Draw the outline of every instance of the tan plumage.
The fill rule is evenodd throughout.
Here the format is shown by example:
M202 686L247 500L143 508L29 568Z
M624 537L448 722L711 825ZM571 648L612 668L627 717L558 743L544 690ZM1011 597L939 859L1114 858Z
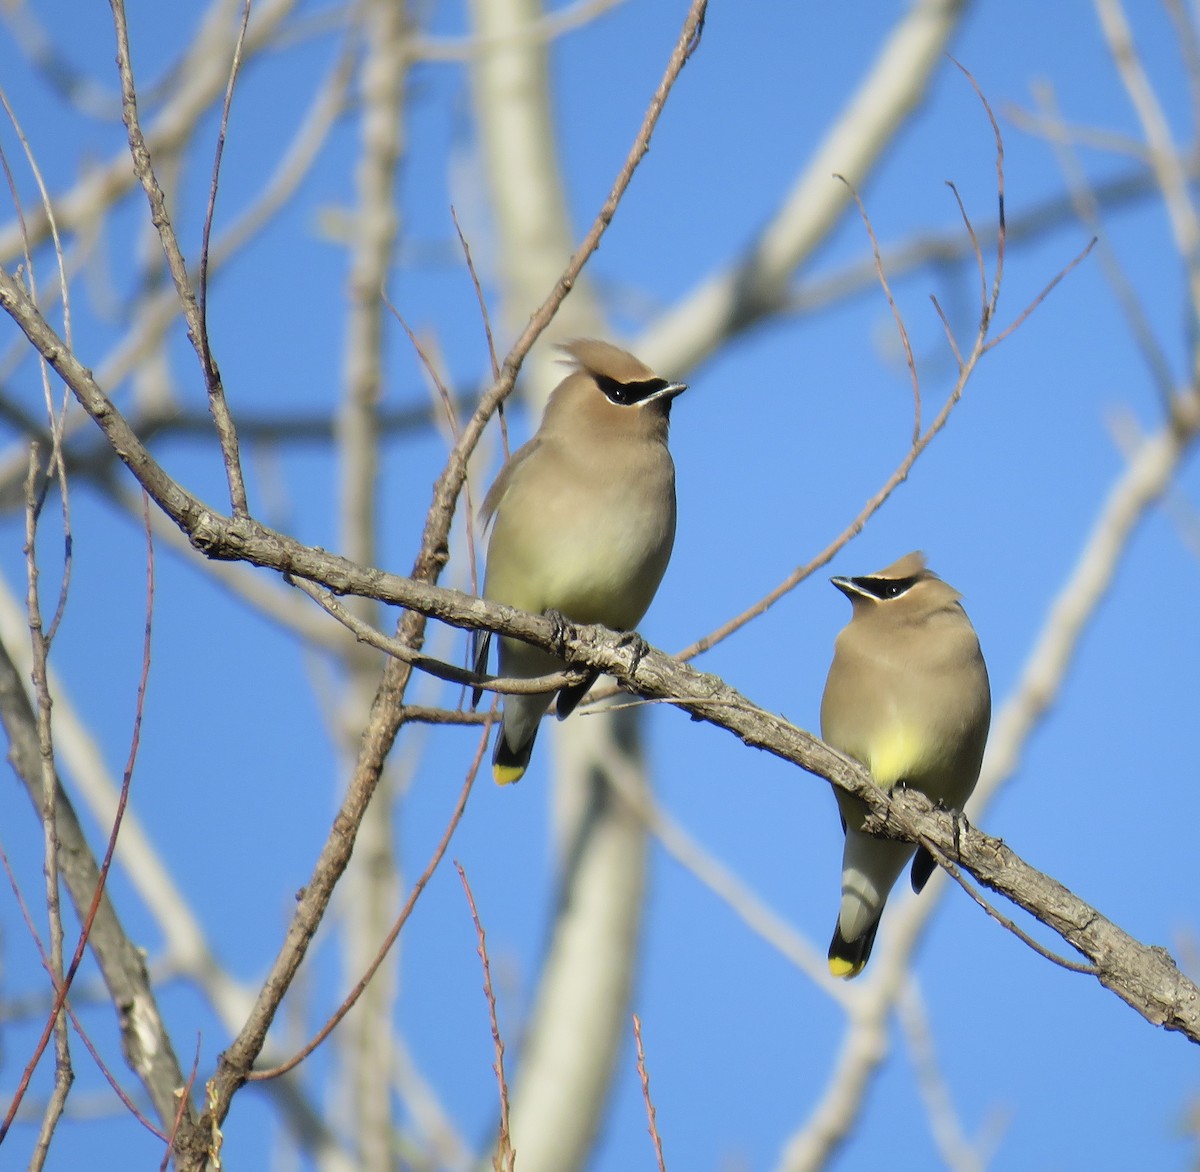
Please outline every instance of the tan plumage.
M661 378L629 353L599 340L581 339L562 347L576 367L551 393L537 434L511 458L489 491L481 512L485 521L495 518L487 555L484 597L536 613L557 612L577 623L599 623L618 630L632 630L646 612L665 571L673 545L676 514L673 462L667 447L670 404L686 387ZM551 695L505 696L503 720L493 754L493 773L500 784L518 780L526 768L541 718L552 700ZM500 640L499 675L528 678L559 670L565 663L556 656L508 638ZM570 713L593 681L558 693L557 713L561 719ZM486 666L487 639L477 641L476 670Z
M851 622L839 633L821 707L822 736L830 745L861 762L884 789L903 783L950 809L961 809L977 782L990 721L990 686L977 637L955 590L926 568L924 555L912 552L880 572L864 577L831 579L853 604ZM861 972L869 957L885 901L898 876L913 855L912 886L919 893L935 867L931 855L909 844L876 838L861 831L865 808L861 802L836 790L845 834L841 907L828 957L833 975L850 978Z

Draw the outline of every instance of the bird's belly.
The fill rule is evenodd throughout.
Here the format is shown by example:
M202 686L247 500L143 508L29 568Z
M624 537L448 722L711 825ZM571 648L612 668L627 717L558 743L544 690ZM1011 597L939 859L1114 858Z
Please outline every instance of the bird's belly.
M545 554L546 606L555 608L579 623L600 623L618 629L632 629L644 615L663 576L670 553L672 534L659 527L646 527L597 525L590 533L554 533Z
M557 519L549 508L539 524L506 534L508 553L503 569L489 568L486 594L490 598L538 613L553 608L578 623L598 623L618 629L632 629L644 616L665 571L674 539L673 515L651 522L633 523L622 510L608 511L589 527L581 528L570 518Z
M927 770L926 757L927 741L912 728L897 721L885 727L870 739L867 764L874 779L884 788L890 788L902 780L916 780Z

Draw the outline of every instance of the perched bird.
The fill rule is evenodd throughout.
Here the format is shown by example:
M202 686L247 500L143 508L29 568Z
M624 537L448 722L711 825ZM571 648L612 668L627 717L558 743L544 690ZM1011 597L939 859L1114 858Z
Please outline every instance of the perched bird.
M839 634L821 705L822 737L828 744L863 764L881 787L910 786L946 808L961 810L977 782L990 722L990 685L977 637L954 589L927 569L923 554L915 551L871 576L830 579L853 605L852 619ZM845 838L840 911L828 955L831 973L844 979L856 976L868 962L887 895L910 858L912 888L919 893L936 867L926 849L869 835L861 830L867 807L860 801L836 789Z
M606 342L580 338L562 347L575 367L551 393L537 434L510 459L489 491L480 512L485 524L493 518L483 597L531 612L557 614L580 624L598 623L619 630L632 630L643 617L663 577L672 550L676 521L674 465L667 446L670 404L687 386L661 378L630 354ZM527 767L541 718L554 698L549 694L504 696L503 715L493 754L493 775L500 785L518 781ZM513 639L500 639L499 675L529 679L565 668L563 659ZM571 712L595 680L595 675L558 693L556 710L560 720ZM476 636L475 669L486 670L489 636Z

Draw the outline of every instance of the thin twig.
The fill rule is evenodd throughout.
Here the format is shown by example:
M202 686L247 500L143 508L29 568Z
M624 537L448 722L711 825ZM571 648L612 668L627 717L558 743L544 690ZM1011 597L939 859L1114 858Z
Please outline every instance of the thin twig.
M637 1056L637 1068L648 1119L648 1128L654 1147L658 1172L666 1172L661 1140L657 1127L656 1112L651 1095L648 1071L646 1066L640 1019L636 1013L632 1017Z
M1092 237L1082 250L1057 274L1043 288L1037 295L1007 327L988 342L984 348L985 352L997 346L1022 325L1061 281L1088 256L1097 243L1097 237Z
M1006 201L1003 140L998 123L990 104L973 74L960 62L948 54L953 63L966 78L977 96L984 110L992 131L994 140L997 200L997 240L996 263L993 275L991 297L986 299L994 316L997 308L1002 285L1006 248L1007 225L1006 220Z
M451 205L450 212L476 296L487 343L493 381L499 379L500 369L486 301L484 296L478 274L474 265L470 247L457 216L455 209Z
M494 1172L514 1172L516 1154L511 1141L509 1111L509 1099L504 1067L504 1042L499 1029L495 996L491 980L489 959L486 946L486 937L465 872L461 864L455 859L454 864L465 892L477 938L477 953L481 959L484 981L484 990L488 1008L495 1055L494 1071L497 1078L500 1106L500 1121L496 1153L493 1160Z
M1096 976L1099 971L1096 965L1073 962L1045 947L1023 930L1012 920L1001 913L979 893L977 889L967 881L953 861L934 845L923 843L943 869L957 882L973 901L995 920L1041 956L1066 970L1080 974Z
M58 475L60 490L60 505L63 529L63 569L55 612L44 633L47 651L53 642L65 610L74 563L70 519L69 489L63 450L64 431L70 392L64 384L62 405L56 410L53 400L48 365L43 357L39 355L39 367L48 422L50 448L49 469ZM51 234L63 304L63 335L68 347L73 345L69 287L62 244L52 203L40 168L23 129L1 88L0 99L22 146L28 165L37 185L41 202ZM5 155L0 148L0 158L17 214L25 257L30 296L37 302L38 296L32 250L17 188Z
M210 406L221 444L233 512L236 517L248 517L248 507L237 449L236 434L228 414L216 364L210 353L198 300L167 208L165 196L155 174L149 149L140 125L137 94L132 65L124 0L110 0L117 40L117 59L122 95L122 117L127 129L130 155L135 173L148 199L152 216L188 327L189 338L200 362L208 390Z
M676 657L685 661L705 652L762 614L817 570L828 563L865 525L909 474L916 461L948 421L981 357L1018 327L1062 279L1088 254L1091 244L1058 274L1010 326L996 338L988 340L1000 291L998 280L1006 248L1006 227L1004 215L1003 143L991 108L971 75L963 69L983 105L996 136L998 226L996 242L997 260L996 275L989 295L982 253L977 237L956 187L949 184L959 208L981 273L980 317L972 349L964 358L952 337L946 317L936 299L934 306L945 328L958 365L958 378L938 414L925 432L916 439L893 473L853 520L827 547L805 565L798 567L777 586L741 613L680 651ZM877 252L877 278L883 280L882 265ZM607 693L602 690L594 694L594 699L603 698Z
M149 517L149 498L144 496L145 521L147 540L147 603L141 676L139 681L131 746L105 854L69 967L63 973L61 913L58 895L57 774L55 767L49 723L50 701L44 643L40 639L40 613L37 602L34 529L27 530L27 554L30 566L30 591L28 603L33 644L35 690L38 696L38 722L42 751L44 785L49 792L43 796L44 812L53 849L53 862L46 863L51 929L51 971L56 990L50 1017L26 1073L25 1086L48 1039L51 1027L66 1029L61 1011L82 959L104 892L126 806L138 749L150 663L151 627L154 593L154 559ZM0 1143L10 1127L23 1092L23 1088L14 1098L0 1131ZM55 953L55 927L57 921L57 957Z
M444 855L462 817L489 739L492 724L489 718L479 740L476 751L449 822L427 866L415 883L401 912L373 960L349 995L308 1044L291 1058L270 1069L249 1072L246 1081L264 1081L278 1077L295 1068L325 1040L357 1002L391 949Z
M22 1078L0 1130L0 1143L6 1134L52 1033L56 1052L54 1090L46 1106L31 1165L40 1169L46 1158L55 1127L61 1117L74 1075L71 1068L68 1029L62 1007L69 983L64 980L63 944L54 755L51 721L52 702L48 686L47 665L48 652L41 615L36 540L40 504L35 486L38 466L38 447L32 444L26 485L25 548L27 579L26 606L31 643L40 768L45 895L49 929L49 966L51 979L58 991L45 1027L22 1074Z
M553 692L582 682L589 674L583 669L569 668L535 677L495 677L458 667L437 659L381 633L338 602L331 592L304 578L288 577L288 581L310 597L355 635L358 640L424 672L445 681L500 694L535 695Z
M114 1093L123 1105L143 1127L160 1139L166 1139L165 1134L144 1115L117 1079L80 1021L72 1005L72 999L63 999L63 1007L85 1048ZM37 930L6 851L0 844L0 864L4 869L27 930L38 952L44 969L51 978L52 995L51 1002L55 1000L59 990L45 946ZM30 1011L40 1015L45 1010L38 1008ZM10 1014L6 1014L6 1020L14 1020ZM79 981L73 987L78 989Z
M455 209L451 205L450 212L476 296L487 345L493 383L499 379L500 369L487 304L467 239L459 222ZM480 589L477 562L475 511L471 498L471 486L468 478L464 486L468 520L465 530L471 588L472 593L478 593ZM506 407L501 403L497 409L501 435L502 450L506 461L510 458L510 451ZM439 391L450 412L448 392L439 382ZM457 440L457 420L455 420L455 437Z
M198 1069L201 1052L201 1041L198 1035L193 1062L186 1082L178 1091L179 1106L172 1123L171 1131L166 1138L166 1147L160 1167L159 1172L166 1172L175 1149L175 1145L181 1125L186 1115Z
M921 433L921 402L920 383L908 333L888 282L882 261L879 244L869 217L858 193L844 176L836 173L835 178L841 181L850 192L869 238L878 281L884 293L893 317L903 348L913 388L914 406L914 422L911 442L914 446L919 441Z
M202 233L198 285L199 355L209 399L210 409L221 447L229 480L232 506L235 517L249 514L236 429L227 402L222 381L211 347L207 318L209 247L219 183L220 168L227 134L235 83L241 66L252 0L244 0L242 16L233 52L214 154L208 199Z
M1168 357L1159 341L1141 300L1121 263L1105 229L1099 200L1074 147L1075 142L1067 128L1051 85L1044 83L1034 87L1034 95L1043 114L1042 125L1054 152L1078 217L1098 241L1098 260L1157 392L1161 406L1169 418L1172 408L1176 381Z

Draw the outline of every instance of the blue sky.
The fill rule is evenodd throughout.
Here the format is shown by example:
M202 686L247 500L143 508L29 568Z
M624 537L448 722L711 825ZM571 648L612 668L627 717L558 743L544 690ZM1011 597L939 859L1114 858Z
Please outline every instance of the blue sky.
M1155 431L1163 422L1155 389L1094 253L979 368L949 424L884 508L835 562L700 662L759 703L813 729L834 637L849 615L827 574L870 572L915 547L965 595L1001 708L1126 459L1111 433L1114 418ZM284 634L211 582L199 561L159 548L152 674L132 805L235 978L252 985L274 956L295 891L306 880L341 791L342 770L324 721L338 682ZM856 296L759 326L692 371L672 421L681 513L674 559L641 632L656 646L676 650L747 606L836 536L903 457L911 428L911 391L884 296L872 286ZM1064 686L981 825L1146 943L1194 948L1200 875L1194 752L1200 568L1172 511L1155 508L1139 523L1111 588L1084 632ZM1200 1088L1187 1042L1151 1027L1092 980L1050 966L953 890L941 905L914 963L951 1098L968 1137L998 1125L994 1168L1189 1167L1183 1117ZM770 214L858 83L905 5L877 0L843 4L712 5L701 47L673 94L643 166L589 270L623 336L634 339L703 279L732 261ZM818 1100L845 1032L842 1012L684 869L655 847L637 994L668 1169L769 1169ZM340 393L347 260L325 226L352 201L359 128L344 118L293 203L213 282L210 327L235 414L330 409ZM841 843L828 786L661 705L645 718L654 787L665 809L821 949L835 913ZM455 383L473 387L487 366L473 294L453 244L449 205L457 206L494 295L467 74L459 64L422 64L412 74L400 252L389 296L413 326L435 335ZM1141 137L1088 3L972 5L952 45L1002 120L1009 222L1064 189L1051 147L1011 120L1048 81L1069 123ZM128 752L144 610L144 537L109 504L81 485L73 495L74 583L54 663L114 771ZM399 1019L417 1061L470 1141L484 1135L495 1110L491 1047L471 926L456 875L444 865L404 933ZM682 3L631 0L553 49L557 131L575 225L581 235L617 171L684 16ZM522 785L501 791L481 778L450 853L468 870L501 981L501 1024L516 1029L535 979L552 893L547 737ZM950 178L979 226L995 222L992 135L972 89L948 60L861 193L884 246L957 227ZM225 159L217 226L230 223L269 176L317 78L332 66L337 40L307 36L260 60L241 80ZM1150 196L1106 210L1106 234L1178 379L1189 369L1187 287L1160 201ZM0 33L0 79L54 191L121 150L123 128L71 113ZM893 1026L890 1052L836 1168L939 1163L902 1034ZM406 878L419 872L440 834L474 745L473 734L447 729L402 738L397 760L416 763L412 788L397 816ZM299 447L250 460L250 491L267 518L313 543L336 548L335 466L325 450ZM972 267L923 267L895 284L921 369L926 420L949 391L953 370L929 294L937 294L961 341L973 331L977 283ZM384 567L407 570L446 443L426 434L385 444L381 515ZM159 1148L126 1118L63 1124L49 1167L157 1167ZM1091 233L1070 219L1009 251L999 317L1006 325L1084 245ZM1159 6L1138 6L1134 34L1179 142L1191 141L1194 111L1169 19ZM64 56L112 97L116 89L107 10L60 1L38 7ZM653 1165L631 1045L619 1072L593 1168L606 1172ZM179 1050L209 1070L228 1037L192 988L174 981L161 994ZM259 1092L238 1099L225 1134L231 1167L265 1167L280 1143L277 1115ZM135 63L155 79L195 30L171 5L131 5ZM39 890L40 831L16 785L0 790L0 837L29 899ZM37 962L12 896L0 896L0 997L17 998L39 987ZM145 204L131 199L104 237L103 266L122 295L137 282ZM77 349L96 368L125 328L82 276L74 284ZM224 479L211 447L172 437L154 451L189 488L220 504ZM798 276L800 290L870 255L862 224L851 211ZM185 252L198 248L213 126L186 165L179 217ZM398 326L388 339L385 407L425 402L419 368ZM326 948L305 971L304 1012L317 1023L340 996L344 979ZM111 887L132 934L155 958L162 935L119 870ZM181 330L167 351L180 400L199 409L204 393ZM24 1022L4 1027L0 1088L11 1092L35 1031ZM0 562L12 590L23 590L21 519L8 516L0 529ZM1093 183L1126 173L1131 160L1087 147L1079 155ZM109 1007L84 1014L106 1054L121 1066ZM466 27L458 4L429 5L429 27L447 36ZM34 410L41 394L29 363L3 389ZM1191 510L1200 492L1195 462L1184 462L1176 499ZM24 199L33 198L11 132L0 135ZM82 1056L79 1103L103 1086ZM537 423L515 410L511 428L523 439ZM46 580L53 585L58 551L46 537ZM34 1138L29 1127L7 1141L23 1156ZM461 654L457 635L437 644L452 659Z

